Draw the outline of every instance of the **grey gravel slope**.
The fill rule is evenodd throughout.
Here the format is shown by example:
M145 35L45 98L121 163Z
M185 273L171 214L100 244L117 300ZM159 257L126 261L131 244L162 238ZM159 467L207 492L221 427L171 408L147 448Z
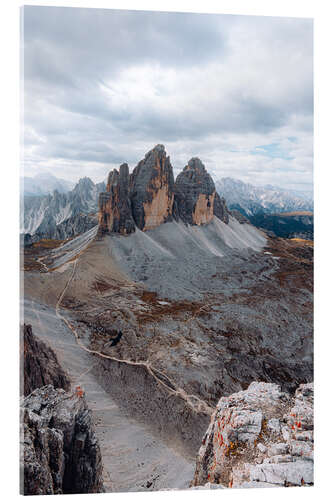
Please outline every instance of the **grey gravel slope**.
M231 217L228 225L214 217L212 222L203 226L187 226L181 222L172 222L164 224L152 231L143 232L137 229L135 233L126 238L113 235L105 238L113 257L121 269L135 281L142 281L148 288L171 300L193 300L202 298L202 294L206 292L214 292L214 282L209 278L216 273L217 267L224 263L229 265L230 259L239 259L240 254L247 258L254 252L262 250L266 243L266 238L264 234L249 224L241 224L235 219Z
M84 389L87 403L92 410L96 433L100 444L104 469L104 485L107 492L134 491L147 491L171 488L187 488L193 478L195 463L184 458L176 451L170 448L155 435L151 433L148 427L136 421L124 413L116 403L97 381L92 372L96 360L76 345L72 332L56 316L54 309L26 300L24 306L24 319L31 324L36 335L49 344L56 353L61 364L69 375L73 385L79 385Z

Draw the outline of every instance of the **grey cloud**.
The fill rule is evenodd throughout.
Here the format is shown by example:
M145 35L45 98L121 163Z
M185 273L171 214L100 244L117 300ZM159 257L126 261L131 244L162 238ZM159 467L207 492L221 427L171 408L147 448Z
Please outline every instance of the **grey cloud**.
M27 168L58 168L60 177L82 168L94 174L123 161L135 164L149 148L160 141L168 146L176 169L182 168L187 160L195 154L202 157L216 177L230 174L253 175L261 169L268 183L278 177L281 167L289 171L294 183L301 177L303 164L308 179L312 169L312 132L313 110L312 59L312 22L308 20L238 16L207 15L46 7L24 7L25 125L26 129L25 154ZM257 146L286 140L287 135L303 139L294 152L295 162L263 164L263 158L251 158L250 151ZM247 138L255 134L254 143Z
M52 7L30 7L24 8L24 28L25 58L27 70L26 78L37 77L54 85L67 80L72 84L81 77L93 79L95 75L111 75L121 67L141 61L157 61L162 64L169 64L185 66L210 60L223 52L225 41L222 27L224 22L219 16L131 11Z

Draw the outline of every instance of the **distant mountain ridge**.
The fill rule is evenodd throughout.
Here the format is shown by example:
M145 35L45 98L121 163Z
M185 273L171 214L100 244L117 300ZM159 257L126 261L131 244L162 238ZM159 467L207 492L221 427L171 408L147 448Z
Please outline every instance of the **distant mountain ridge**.
M259 213L249 217L250 222L255 226L266 231L266 233L275 236L285 238L299 238L307 240L313 240L314 231L313 216L313 212L299 211L297 212L287 212L272 214Z
M219 194L224 197L229 209L234 209L239 210L244 216L252 216L260 214L270 214L286 212L305 211L313 211L313 199L308 193L295 191L268 185L261 187L246 183L237 179L226 177L216 182L216 188Z
M97 216L91 215L97 212L99 192L105 191L105 182L94 184L90 178L86 177L79 180L79 181L72 190L66 193L61 193L56 190L51 194L40 196L24 196L23 202L23 210L21 210L20 233L28 233L33 237L33 241L37 241L42 238L59 239L64 239L75 236L97 224Z
M41 196L51 194L56 190L60 193L66 193L74 188L75 183L70 181L65 180L57 177L50 173L42 173L32 177L21 177L21 194L25 196Z

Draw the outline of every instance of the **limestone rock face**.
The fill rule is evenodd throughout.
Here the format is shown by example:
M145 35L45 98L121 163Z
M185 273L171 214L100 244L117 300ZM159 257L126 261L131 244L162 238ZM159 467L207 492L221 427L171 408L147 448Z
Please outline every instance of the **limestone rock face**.
M99 235L110 233L128 234L134 231L136 226L143 231L151 230L166 222L181 219L185 224L198 225L207 224L213 219L214 215L228 224L229 220L228 210L224 199L219 196L215 189L214 182L199 158L192 158L174 183L173 169L163 145L159 144L149 151L129 176L127 163L122 165L119 172L115 170L111 172L108 179L106 192L100 194L99 203Z
M213 181L199 158L192 158L177 177L175 184L175 198L180 219L187 224L196 225L206 224L212 220L214 213L215 186Z
M33 335L31 325L24 325L21 330L22 335L21 342L21 362L23 381L21 385L21 391L26 396L39 387L51 384L56 388L61 388L67 391L70 387L70 382L67 376L59 364L54 351L43 342Z
M276 384L253 382L246 390L221 398L214 413L198 454L193 486L203 485L209 482L231 487L301 486L313 484L313 383L303 384L297 389L294 397L282 392Z
M163 145L158 145L146 154L144 159L140 161L131 174L130 183L130 195L133 217L137 226L143 231L155 228L161 224L172 220L173 205L174 199L174 179L172 166L169 159L166 155L165 149Z
M236 219L237 219L240 224L246 224L244 223L250 224L250 222L248 218L238 210L236 209L232 209L234 210L229 210L229 214Z
M225 199L220 197L218 193L216 191L215 195L214 200L213 214L217 217L223 222L227 224L229 223L229 212L226 203Z
M99 234L110 233L129 234L135 231L135 226L131 211L129 195L129 172L128 165L125 163L120 166L119 173L115 168L109 175L107 184L106 193L101 193L99 199Z
M88 409L83 395L71 394L50 385L37 389L21 402L21 463L22 493L29 495L78 493L92 493L103 492L101 452L92 425L91 413Z

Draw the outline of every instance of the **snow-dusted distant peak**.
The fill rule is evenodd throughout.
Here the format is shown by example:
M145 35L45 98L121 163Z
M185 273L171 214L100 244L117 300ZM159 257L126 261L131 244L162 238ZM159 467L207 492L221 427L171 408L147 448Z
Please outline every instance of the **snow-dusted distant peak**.
M57 177L50 173L41 173L31 177L21 177L21 191L23 195L28 196L42 196L47 194L51 194L55 191L58 191L60 193L66 193L72 189L75 183Z
M40 237L53 237L58 226L73 217L81 215L87 215L96 212L98 208L98 201L99 193L105 190L105 183L94 184L90 178L86 177L80 180L71 191L65 193L56 189L50 194L42 196L24 196L24 209L21 214L21 232L40 235Z
M310 193L300 192L293 190L289 190L270 185L260 187L228 177L223 178L216 182L216 188L219 194L225 198L229 209L236 209L248 216L254 215L260 213L273 213L295 211L313 211L313 200Z

